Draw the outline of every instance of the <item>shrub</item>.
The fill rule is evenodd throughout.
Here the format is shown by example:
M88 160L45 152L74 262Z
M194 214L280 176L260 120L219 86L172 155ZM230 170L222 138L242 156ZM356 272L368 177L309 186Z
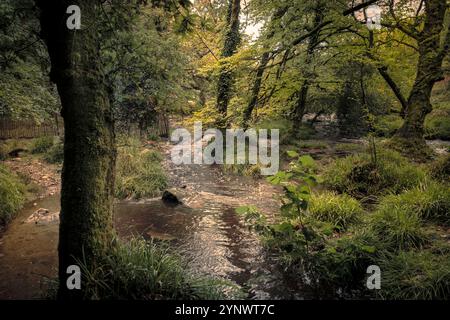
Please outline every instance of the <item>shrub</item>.
M350 225L358 221L361 214L362 214L363 210L359 202L355 199L345 194L341 195L337 195L331 192L325 192L320 194L315 194L311 199L309 206L309 215L314 218L324 222L332 223L336 228L344 230Z
M59 141L51 147L46 153L44 157L45 160L49 163L55 164L58 163L62 163L64 159L64 144L60 141Z
M394 135L397 130L401 127L403 123L403 119L398 115L392 115L394 114L390 115L387 115L375 117L374 129L374 133L378 136L383 137L390 137Z
M436 161L431 164L430 167L430 173L433 178L446 182L450 181L450 154L447 154L447 155L440 158Z
M411 164L397 152L389 150L381 150L377 154L377 159L376 163L368 153L364 153L353 155L337 160L329 166L324 174L324 184L333 190L342 193L346 193L358 198L362 198L366 196L376 196L391 193L399 193L405 190L416 186L426 178L425 172L420 166Z
M160 164L162 157L158 152L150 150L140 151L139 147L133 146L119 148L116 171L116 197L121 198L137 198L152 197L160 195L163 190L167 187L167 178Z
M389 248L401 250L411 248L418 248L428 242L428 237L422 227L421 220L416 212L410 211L400 205L393 205L391 206L383 206L374 213L370 226L372 233L384 244Z
M52 136L46 136L35 139L31 147L31 152L35 154L42 153L46 153L54 144L54 137Z
M384 197L379 205L379 210L386 213L394 208L398 208L406 212L417 214L419 218L441 222L446 224L450 224L450 188L446 185L430 182L425 185L419 186L411 190L405 192L399 195L391 195Z
M94 266L88 265L84 262L80 262L84 279L83 283L86 289L86 299L112 299L116 300L123 299L149 300L160 299L214 299L225 298L224 292L226 288L237 290L228 282L199 277L190 272L187 263L179 256L171 251L162 243L157 244L140 239L133 239L127 243L117 243L117 245L103 261Z
M8 155L8 151L9 152L7 148L6 144L5 144L1 142L0 143L0 161L7 159Z
M421 300L426 299L437 299L448 300L450 297L450 257L448 254L444 255L437 255L427 251L410 251L404 252L402 251L397 253L385 253L378 263L382 271L382 277L381 290L377 290L377 294L382 298L387 299L417 299Z
M268 119L258 122L255 127L256 130L265 129L278 129L279 131L279 140L280 144L285 144L291 137L293 133L293 125L291 121L287 119L281 118L276 118L274 119Z
M25 187L23 183L9 170L4 166L0 164L0 225L4 225L8 223L14 216L17 211L23 206L25 199Z
M436 139L450 140L450 110L435 109L426 117L424 125L425 133L425 138Z

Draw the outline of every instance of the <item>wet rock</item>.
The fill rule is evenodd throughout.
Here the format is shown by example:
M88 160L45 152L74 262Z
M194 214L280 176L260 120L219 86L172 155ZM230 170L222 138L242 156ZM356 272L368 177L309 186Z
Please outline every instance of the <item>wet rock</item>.
M163 193L162 198L163 202L170 205L177 205L182 204L182 195L178 188L172 188L167 190L166 189Z
M43 208L40 208L37 210L24 221L26 223L44 224L59 220L59 212L51 212L47 209Z

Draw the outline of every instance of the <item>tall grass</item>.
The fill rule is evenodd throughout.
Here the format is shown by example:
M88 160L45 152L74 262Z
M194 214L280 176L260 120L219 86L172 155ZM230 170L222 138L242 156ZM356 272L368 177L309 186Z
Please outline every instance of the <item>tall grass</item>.
M364 153L353 155L340 159L338 159L327 168L324 174L324 184L331 189L341 193L346 193L359 198L363 198L367 196L378 196L392 193L396 194L416 186L426 180L426 171L419 166L411 163L397 152L390 150L380 150L377 154L377 159L375 162L369 153Z
M18 210L22 207L25 201L25 186L16 175L15 175L8 169L4 166L0 164L0 225L4 225L8 223L14 216Z
M105 257L103 262L93 266L81 261L82 274L84 278L83 283L86 289L86 299L111 299L115 300L122 299L142 300L181 299L220 299L226 297L226 292L238 292L237 288L228 282L198 276L191 272L186 261L163 244L159 243L148 242L142 239L136 238L126 243L118 243L109 255Z
M398 253L384 253L378 262L382 272L381 290L377 290L377 294L384 299L398 299L402 300L409 299L430 300L435 299L448 300L450 297L450 255L437 255L427 251L415 251L402 251Z
M379 206L379 212L393 212L396 210L402 211L417 215L419 219L430 220L449 225L450 223L450 189L448 185L432 182L417 187L398 195L390 195L383 198Z
M357 222L360 218L363 211L361 204L355 199L347 195L338 195L332 192L322 192L324 193L315 194L311 199L308 210L311 217L320 221L332 223L337 229L344 230L349 226Z
M116 171L116 197L121 198L133 198L137 199L141 198L159 196L163 190L167 187L167 178L161 165L162 157L157 151L147 149L143 150L138 141L130 141L127 145L119 147L118 151Z

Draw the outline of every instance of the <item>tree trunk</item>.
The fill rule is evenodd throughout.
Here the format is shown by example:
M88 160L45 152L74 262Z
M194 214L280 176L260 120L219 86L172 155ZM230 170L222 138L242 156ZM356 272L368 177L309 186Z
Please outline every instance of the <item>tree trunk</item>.
M222 58L232 57L240 42L239 25L240 0L229 0L229 6L227 22L227 30L225 37L224 46L222 52ZM224 115L226 115L230 99L233 82L233 75L228 63L221 66L218 84L217 109Z
M322 28L320 27L323 21L324 15L324 7L323 3L319 1L314 9L314 21L313 30L317 29L309 38L306 55L305 64L305 68L303 72L304 80L300 89L297 94L297 98L294 109L293 119L298 129L300 128L302 120L306 110L306 105L308 93L310 85L310 81L314 78L314 74L311 70L311 64L313 61L314 55L314 51L318 44L319 40L320 32Z
M421 146L425 145L425 141L423 137L424 131L424 121L427 114L432 111L432 106L430 100L431 93L434 83L443 78L442 62L447 49L440 46L440 36L443 28L444 18L446 10L446 0L429 0L425 2L425 23L422 31L417 34L417 38L419 51L419 60L417 70L416 78L408 99L405 115L405 120L403 126L399 129L394 138L415 146Z
M270 52L269 52L267 46L264 52L261 57L260 62L257 69L255 81L253 86L250 100L243 114L243 119L244 127L247 127L253 111L257 104L263 76L266 67L269 61ZM271 22L277 22L287 11L288 7L284 6L277 9L277 11L273 15ZM272 29L267 35L265 39L270 40L275 34L275 30Z
M267 51L263 53L257 70L256 75L255 81L252 89L252 93L250 101L243 113L243 119L244 127L248 128L247 127L253 111L257 104L263 76L265 67L269 61L269 52Z
M59 298L76 299L83 298L83 282L80 290L68 290L66 283L68 275L66 272L69 265L79 265L80 261L91 265L111 247L114 238L112 212L115 160L115 136L113 126L113 115L100 63L99 46L99 33L96 27L98 21L100 1L89 0L61 1L36 0L41 12L40 18L42 34L47 46L51 62L50 79L56 83L62 106L62 115L64 119L65 138L64 145L64 163L62 173L61 205L59 239ZM78 4L82 13L81 18L82 26L80 30L69 30L66 26L66 19L70 16L66 12L67 7L74 3Z

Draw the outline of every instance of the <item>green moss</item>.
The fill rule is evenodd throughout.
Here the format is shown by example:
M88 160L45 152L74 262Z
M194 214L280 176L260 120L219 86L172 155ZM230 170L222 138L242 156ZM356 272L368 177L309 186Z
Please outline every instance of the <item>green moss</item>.
M64 146L63 142L59 141L58 142L54 144L51 148L49 148L44 156L44 159L49 163L55 164L58 163L62 163L64 160Z
M4 166L0 164L0 225L4 225L8 223L14 216L17 212L23 205L25 200L25 187L18 177L14 175L11 171Z

